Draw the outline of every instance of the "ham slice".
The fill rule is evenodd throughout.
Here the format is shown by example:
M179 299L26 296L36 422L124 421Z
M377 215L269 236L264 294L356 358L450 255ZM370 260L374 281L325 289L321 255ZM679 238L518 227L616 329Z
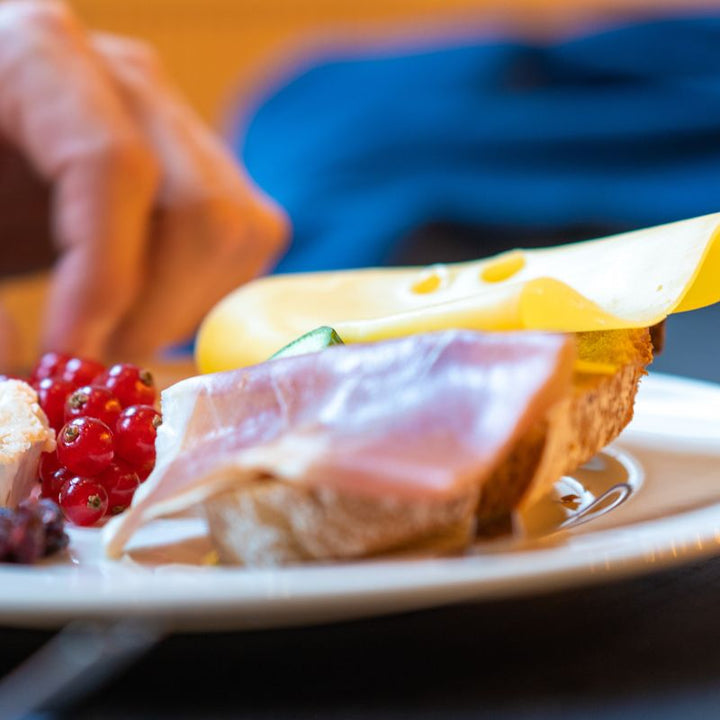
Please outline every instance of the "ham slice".
M137 494L130 509L105 528L106 551L112 556L120 554L134 531L150 519L188 509L220 495L271 480L328 498L357 499L365 508L390 501L406 507L416 504L431 508L471 497L473 504L484 481L531 425L544 417L551 406L569 392L575 353L573 341L564 336L538 333L481 333L465 331L447 331L370 344L338 346L319 353L275 360L240 370L191 378L169 388L162 395L163 422L157 438L158 464Z

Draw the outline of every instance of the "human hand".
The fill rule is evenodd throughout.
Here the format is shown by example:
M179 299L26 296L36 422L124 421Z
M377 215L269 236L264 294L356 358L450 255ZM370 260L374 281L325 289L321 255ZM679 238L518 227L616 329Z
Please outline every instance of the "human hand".
M59 253L52 280L42 337L44 347L98 357L120 353L140 355L189 336L207 310L229 290L267 269L284 246L288 226L284 214L245 177L230 155L171 88L151 50L137 41L88 33L64 5L40 0L13 0L0 4L0 133L50 187L49 218L51 235ZM8 347L9 324L0 317L0 346ZM22 212L24 204L0 212Z

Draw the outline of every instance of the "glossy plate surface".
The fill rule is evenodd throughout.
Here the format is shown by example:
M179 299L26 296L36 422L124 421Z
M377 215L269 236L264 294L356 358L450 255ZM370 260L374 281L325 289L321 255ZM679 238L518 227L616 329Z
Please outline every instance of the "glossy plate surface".
M73 529L69 558L35 567L0 566L0 623L51 628L80 617L154 617L174 630L235 629L333 621L427 607L470 599L500 598L533 593L631 575L720 552L720 386L658 375L644 379L638 398L635 419L613 446L559 486L523 518L529 537L523 541L504 539L479 543L466 556L449 558L394 557L386 560L268 570L214 567L206 564L211 550L199 519L165 520L150 525L138 538L134 552L119 563L102 560L97 529Z

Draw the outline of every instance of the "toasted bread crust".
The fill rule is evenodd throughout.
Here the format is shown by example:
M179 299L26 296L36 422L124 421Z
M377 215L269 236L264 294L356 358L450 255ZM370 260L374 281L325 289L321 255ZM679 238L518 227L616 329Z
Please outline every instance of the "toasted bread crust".
M632 418L635 398L641 377L646 373L645 368L652 360L652 341L648 329L578 334L579 359L602 363L619 357L623 364L610 374L575 373L572 395L557 405L546 419L539 423L516 444L508 458L498 467L483 488L478 508L478 525L481 532L484 527L490 528L521 504L529 504L543 494L561 475L571 472L616 438Z

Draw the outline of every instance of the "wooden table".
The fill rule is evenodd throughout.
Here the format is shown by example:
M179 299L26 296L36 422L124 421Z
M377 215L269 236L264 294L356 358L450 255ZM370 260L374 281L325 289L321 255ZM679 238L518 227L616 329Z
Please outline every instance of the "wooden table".
M177 636L169 638L119 678L64 716L78 720L125 718L222 718L344 720L355 717L388 720L395 718L492 718L503 720L669 719L674 718L711 720L720 706L720 560L714 560L641 579L521 600L463 605L393 617L313 628L199 636ZM8 669L49 637L44 632L0 631L0 673Z

